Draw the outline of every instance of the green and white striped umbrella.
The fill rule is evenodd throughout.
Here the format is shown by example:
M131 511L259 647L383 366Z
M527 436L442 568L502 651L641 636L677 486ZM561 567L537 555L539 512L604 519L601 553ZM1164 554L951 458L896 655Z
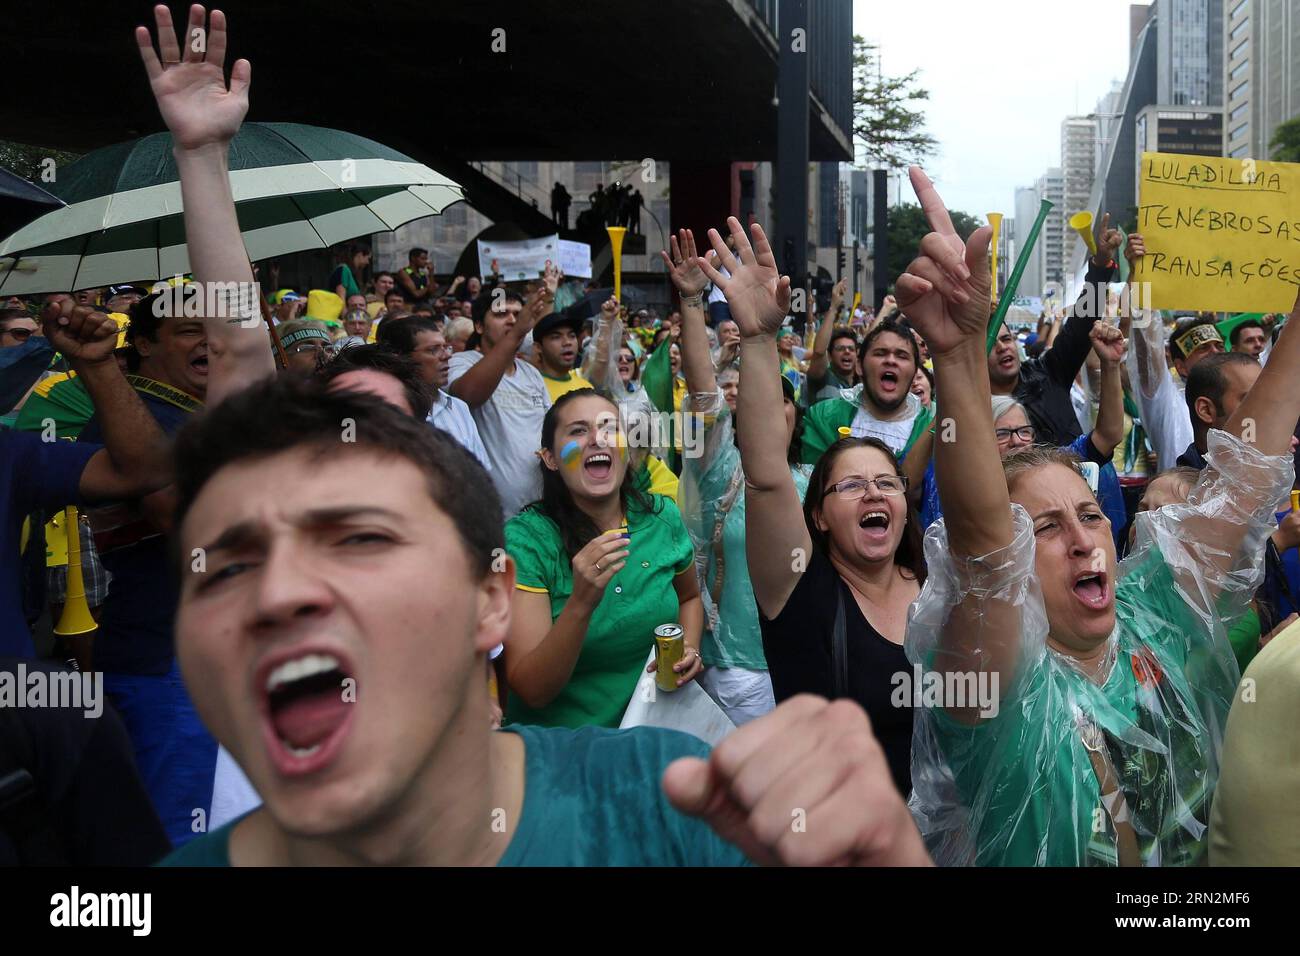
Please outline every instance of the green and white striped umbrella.
M299 124L245 123L230 146L230 181L245 245L252 261L327 246L437 214L464 196L456 183L411 158L371 140L344 132ZM163 133L97 150L59 170L50 191L68 204L19 229L0 244L0 292L7 295L65 291L123 283L164 279L190 271L183 224L181 191L170 134Z

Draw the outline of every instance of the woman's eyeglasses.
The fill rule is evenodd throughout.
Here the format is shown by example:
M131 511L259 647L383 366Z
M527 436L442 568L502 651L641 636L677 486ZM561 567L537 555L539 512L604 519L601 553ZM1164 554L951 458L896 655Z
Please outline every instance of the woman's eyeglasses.
M896 496L902 494L907 490L908 480L905 476L883 475L873 479L852 478L843 480L829 487L826 494L835 493L848 502L862 499L866 495L868 487L874 484L882 496Z
M1017 436L1021 442L1032 444L1036 436L1036 431L1033 425L1027 425L1016 428L995 428L995 436L999 444L1005 444L1009 443L1013 435Z
M328 345L318 342L299 343L288 350L288 354L293 355L304 354L310 352L316 352L328 355L333 354L333 344Z
M21 343L25 342L34 334L36 330L18 327L0 331L0 334L11 336L16 342Z

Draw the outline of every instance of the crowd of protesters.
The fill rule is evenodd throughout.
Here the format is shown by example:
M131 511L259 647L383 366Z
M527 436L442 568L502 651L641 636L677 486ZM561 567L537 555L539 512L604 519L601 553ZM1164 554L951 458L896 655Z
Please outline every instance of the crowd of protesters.
M933 184L916 168L911 181L931 228L879 310L846 306L844 282L804 315L758 223L673 235L662 254L676 304L662 321L548 265L527 283L434 274L425 248L379 271L367 244L349 243L310 289L257 284L228 194L225 148L247 111L248 64L213 85L225 57L225 17L192 12L189 27L211 31L207 53L180 52L170 14L158 7L156 29L136 33L155 97L176 143L193 277L8 299L0 310L0 503L0 672L103 674L105 714L93 720L63 708L40 720L0 700L0 773L28 773L27 812L0 814L0 861L215 864L793 864L1172 865L1300 862L1293 756L1279 728L1299 709L1300 512L1291 507L1300 401L1300 314L1166 317L1109 294L1124 256L1137 272L1146 247L1103 221L1077 303L1031 330L990 329L989 228L960 239ZM249 314L188 316L172 307L184 282L258 288ZM77 535L93 638L48 632L72 597L66 554ZM676 702L725 726L715 745L629 716ZM682 647L667 688L652 653L659 625L676 624ZM791 829L792 807L819 821Z

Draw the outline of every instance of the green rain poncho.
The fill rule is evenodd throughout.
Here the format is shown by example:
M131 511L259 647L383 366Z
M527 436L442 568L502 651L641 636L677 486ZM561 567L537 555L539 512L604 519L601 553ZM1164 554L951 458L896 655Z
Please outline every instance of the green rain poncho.
M1020 624L1016 673L1002 680L1000 705L971 724L960 723L939 707L918 708L914 731L912 811L936 861L942 865L1186 865L1204 862L1210 806L1218 776L1222 735L1239 674L1227 636L1262 580L1265 540L1273 528L1273 508L1292 486L1291 456L1270 457L1220 430L1210 432L1208 467L1186 502L1139 515L1134 550L1116 570L1116 628L1108 639L1106 662L1096 681L1086 678L1068 657L1047 648L1048 623L1036 570L1033 524L1023 508L1013 504L1015 535L1009 547L981 558L957 561L949 552L944 522L931 526L924 541L930 576L913 608L905 645L910 662L928 669L943 655L945 673L979 670L995 642L1006 642L1008 611ZM940 643L951 612L962 603L976 633Z

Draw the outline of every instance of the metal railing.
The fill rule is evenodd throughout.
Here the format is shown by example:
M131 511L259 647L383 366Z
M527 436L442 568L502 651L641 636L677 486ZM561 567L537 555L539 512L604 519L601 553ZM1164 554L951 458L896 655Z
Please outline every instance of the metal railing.
M470 166L505 189L512 192L521 200L530 203L533 207L549 215L550 209L550 193L531 180L524 177L516 170L510 173L503 173L489 164L481 161L468 161Z

